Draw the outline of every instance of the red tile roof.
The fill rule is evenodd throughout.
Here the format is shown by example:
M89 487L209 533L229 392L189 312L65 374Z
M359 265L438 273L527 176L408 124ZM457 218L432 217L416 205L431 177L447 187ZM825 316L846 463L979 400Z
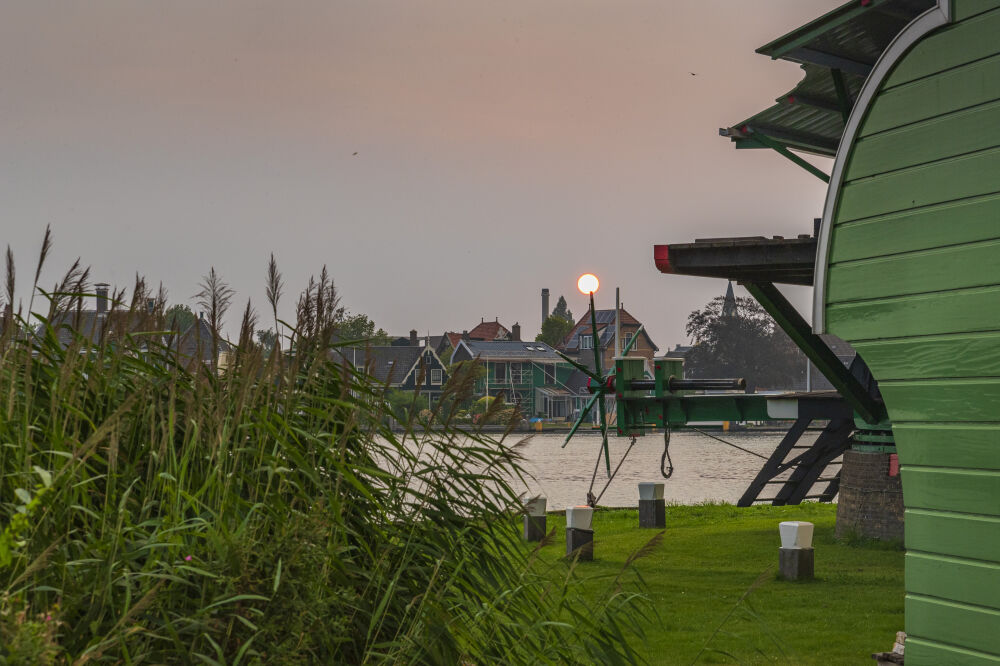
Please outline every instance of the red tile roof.
M469 338L473 340L493 341L499 339L510 339L510 331L496 321L492 322L486 322L484 321L469 331Z

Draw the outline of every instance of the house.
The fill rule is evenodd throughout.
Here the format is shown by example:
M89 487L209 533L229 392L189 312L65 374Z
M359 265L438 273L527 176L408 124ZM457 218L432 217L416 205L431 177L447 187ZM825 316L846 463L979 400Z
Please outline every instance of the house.
M558 350L589 368L594 369L594 358L593 353L594 343L589 310L574 326ZM602 368L606 371L613 366L616 348L615 341L616 330L614 309L596 311L597 332ZM642 357L651 362L658 349L644 328L628 353L628 357ZM622 350L636 334L642 324L623 308L620 308L620 326L622 338Z
M507 401L518 405L523 415L551 418L566 418L582 406L588 396L580 396L566 383L576 370L562 359L553 348L543 342L525 342L517 340L505 340L483 341L462 339L452 354L452 362L476 361L484 365L486 370L485 376L479 380L476 390L481 395L494 396L502 393ZM519 332L519 327L515 323L514 332Z
M378 382L390 388L406 391L418 391L428 397L429 405L433 406L440 397L443 388L448 378L447 369L433 349L428 344L421 346L409 345L405 346L347 347L334 348L333 353L355 367L364 370Z
M487 322L483 319L480 324L468 331L468 339L479 341L510 340L519 339L520 335L514 336L512 330L508 329L497 321L498 319L493 322ZM515 323L515 327L520 328Z

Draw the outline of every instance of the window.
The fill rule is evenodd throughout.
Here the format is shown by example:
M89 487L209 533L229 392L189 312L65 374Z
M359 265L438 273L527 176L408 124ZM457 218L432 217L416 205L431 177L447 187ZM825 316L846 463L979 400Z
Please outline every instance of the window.
M504 363L498 363L494 365L494 380L497 382L502 382L506 381L506 375L507 365Z
M433 385L441 385L443 380L443 371L440 369L431 369L430 376L430 383Z
M523 384L530 383L530 370L525 370L522 363L511 363L510 372L510 381L514 384Z
M555 384L556 380L555 365L553 364L546 364L543 366L544 376L544 382L547 384Z
M580 349L593 349L593 337L590 335L580 335Z

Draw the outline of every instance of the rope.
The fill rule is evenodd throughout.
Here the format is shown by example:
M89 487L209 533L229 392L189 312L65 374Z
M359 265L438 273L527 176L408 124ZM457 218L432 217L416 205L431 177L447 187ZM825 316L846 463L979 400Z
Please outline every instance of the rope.
M608 488L630 452L635 444L637 440L636 436L632 435L630 445L609 477L606 483L600 493L595 499L593 497L592 492L588 492L588 503L591 507L596 508L597 504ZM589 501L593 498L593 504ZM596 467L595 469L595 477L596 475Z
M700 429L692 426L687 426L692 429L710 438L751 455L761 458L765 460L769 460L768 457L744 448L722 439Z
M661 465L660 467L661 475L664 479L668 479L672 476L674 469L669 452L669 447L671 435L671 431L668 423L667 422L664 432L664 449L663 454L661 457Z

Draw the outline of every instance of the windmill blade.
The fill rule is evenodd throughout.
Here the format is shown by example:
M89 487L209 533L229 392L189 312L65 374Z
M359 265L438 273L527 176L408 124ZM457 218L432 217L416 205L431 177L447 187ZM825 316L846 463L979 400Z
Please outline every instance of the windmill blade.
M639 335L643 330L645 326L641 325L640 326L633 335L626 346L621 353L622 356L626 356L629 351L631 350L637 339Z
M592 396L583 409L578 419L574 424L568 434L561 448L565 448L574 434L583 422L596 401L601 397L602 393L599 391Z
M587 367L574 360L558 350L555 350L560 357L593 380L602 383L602 377L596 375Z
M599 408L601 421L602 439L602 444L607 473L609 478L611 477L609 450L608 439L608 426L605 406L603 398L603 392L594 395L602 397L599 401Z
M590 310L592 329L592 347L594 352L595 368L595 372L601 377L603 377L603 372L601 362L600 344L597 332L596 314L594 300L593 291L590 294Z

